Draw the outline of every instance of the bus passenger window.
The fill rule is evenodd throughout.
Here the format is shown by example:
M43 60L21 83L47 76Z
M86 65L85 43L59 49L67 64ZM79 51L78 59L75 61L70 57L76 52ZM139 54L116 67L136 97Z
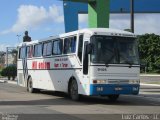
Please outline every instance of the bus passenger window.
M71 42L71 47L70 45L71 49L71 53L75 53L76 51L76 36L74 37L72 37Z
M75 53L76 49L76 35L75 37L67 38L64 40L64 54Z
M65 39L64 40L64 49L63 53L65 54L70 53L70 49L69 48L70 44L70 40L71 39L67 38Z
M63 45L62 40L57 40L53 42L53 55L61 55L62 53L62 47Z
M52 53L52 42L50 41L51 42L44 43L43 48L43 56L50 56Z
M82 55L83 43L83 35L80 35L79 38L78 51L78 56L80 61L82 62Z
M34 57L41 57L42 55L42 44L38 44L34 46Z
M19 58L22 59L26 57L26 47L21 47L23 48L20 48Z
M32 56L32 46L28 46L27 49L27 58L31 58Z

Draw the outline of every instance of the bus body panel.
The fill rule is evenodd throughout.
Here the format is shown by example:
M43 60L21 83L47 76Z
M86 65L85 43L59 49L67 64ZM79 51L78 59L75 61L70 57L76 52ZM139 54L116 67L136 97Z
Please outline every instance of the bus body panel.
M78 86L79 90L79 94L89 95L89 81L88 77L86 80L82 73L82 67L79 63L75 54L70 56L59 57L49 58L45 58L45 61L43 58L31 59L28 60L28 75L31 76L31 77L33 81L33 87L35 88L49 90L65 92L68 92L68 84L71 77L74 77L77 81ZM18 76L23 75L23 73L22 60L19 60L18 63ZM44 64L46 63L50 63L50 67L48 68L44 68ZM18 84L25 87L27 86L24 81L24 84ZM33 66L36 66L36 68L33 68ZM21 78L17 79L20 80Z
M25 44L27 46L34 45L38 43L44 43L47 41L53 41L58 39L62 39L64 44L64 39L71 36L77 36L76 49L75 53L71 54L61 55L55 55L38 57L34 57L26 59L21 59L18 60L18 84L22 86L27 87L27 80L30 75L33 81L33 87L35 88L47 90L66 92L67 94L68 90L69 80L73 78L77 81L78 87L78 93L84 95L99 95L122 94L138 94L139 90L139 84L137 81L139 81L139 74L140 70L138 65L131 65L125 64L108 65L92 64L89 58L88 75L83 74L84 46L84 42L87 41L90 43L90 38L94 35L116 36L131 37L135 37L135 35L131 33L123 31L106 29L96 29L88 29L59 35L59 36L32 42L19 44L19 49ZM78 55L78 51L79 35L84 34L83 40L82 61L79 60ZM27 64L27 69L26 69L28 76L25 80L24 62L26 60ZM92 80L105 80L106 83L95 84ZM132 83L132 80L137 82L138 83Z
M96 96L99 95L105 96L106 95L113 95L128 94L137 95L139 93L139 89L140 85L138 84L98 84L100 85L96 84L91 84L90 87L90 95Z
M90 70L91 78L92 80L97 79L108 80L112 81L113 80L139 80L139 74L140 70L139 66L131 66L133 67L125 66L117 66L111 67L113 66L106 67L105 65L101 66L97 66L99 65L95 66L90 66ZM89 81L92 83L93 83L93 81ZM121 81L124 82L126 81ZM107 82L108 84L108 81Z
M96 65L98 66L91 66L90 69L91 73L90 82L90 95L101 95L118 94L138 94L139 92L139 73L140 71L139 66L133 66L131 67L126 65L124 66L120 66L114 65L116 66L111 66L107 67L103 65L104 66L100 66ZM94 85L93 80L103 80L106 82L102 84L95 84ZM134 82L136 83L133 83Z

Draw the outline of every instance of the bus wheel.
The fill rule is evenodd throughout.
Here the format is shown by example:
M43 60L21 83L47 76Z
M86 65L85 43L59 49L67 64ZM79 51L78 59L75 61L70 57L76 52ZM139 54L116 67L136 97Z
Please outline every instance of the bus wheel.
M70 84L69 91L70 96L72 100L76 101L79 100L78 87L76 80L72 80Z
M119 97L119 95L108 95L109 100L113 102L117 100Z
M27 84L27 90L28 92L33 93L35 92L35 88L34 90L33 85L32 78L30 77Z

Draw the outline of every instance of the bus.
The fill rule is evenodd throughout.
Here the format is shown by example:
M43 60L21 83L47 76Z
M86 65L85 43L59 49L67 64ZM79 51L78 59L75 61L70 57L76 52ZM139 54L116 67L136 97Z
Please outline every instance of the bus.
M140 83L140 68L137 42L136 35L130 32L113 29L101 28L90 28L88 29L84 29L49 37L45 39L37 40L29 42L25 42L21 43L18 47L18 70L17 74L18 78L18 84L21 86L26 87L27 90L32 93L38 90L43 90L56 91L68 93L73 100L78 100L81 95L90 96L107 96L111 100L117 100L120 94L136 95L139 93Z

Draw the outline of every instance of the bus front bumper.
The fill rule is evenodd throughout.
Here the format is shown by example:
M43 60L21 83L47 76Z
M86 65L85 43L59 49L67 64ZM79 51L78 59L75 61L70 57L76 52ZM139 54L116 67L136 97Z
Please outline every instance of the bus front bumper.
M97 95L112 95L116 94L114 95L119 94L130 94L137 95L139 92L140 85L138 84L124 84L126 85L122 84L124 85L118 84L91 84L90 87L90 95L96 96Z

